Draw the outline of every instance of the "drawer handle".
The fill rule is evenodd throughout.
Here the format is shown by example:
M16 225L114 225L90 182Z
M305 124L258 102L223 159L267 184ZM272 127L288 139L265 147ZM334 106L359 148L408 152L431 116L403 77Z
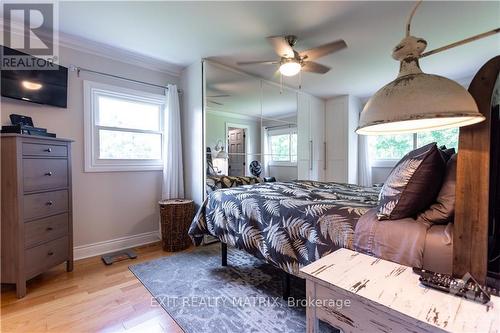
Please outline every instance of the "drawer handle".
M52 152L52 150L50 147L43 150L46 152L50 152L48 153Z
M52 227L48 227L47 226L46 231L51 231L54 229Z
M47 206L52 206L53 205L53 201L49 201L47 202L46 203Z
M52 172L49 172L45 173L45 176L51 176L54 174Z
M54 253L51 251L50 250L47 254L49 255L47 256L52 256Z

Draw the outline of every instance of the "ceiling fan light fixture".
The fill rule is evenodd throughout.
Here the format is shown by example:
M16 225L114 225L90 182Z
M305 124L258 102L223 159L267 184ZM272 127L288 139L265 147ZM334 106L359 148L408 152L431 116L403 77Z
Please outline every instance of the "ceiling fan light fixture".
M289 60L291 61L286 61L281 63L279 70L282 75L291 77L299 73L301 69L301 65L298 61L294 60Z

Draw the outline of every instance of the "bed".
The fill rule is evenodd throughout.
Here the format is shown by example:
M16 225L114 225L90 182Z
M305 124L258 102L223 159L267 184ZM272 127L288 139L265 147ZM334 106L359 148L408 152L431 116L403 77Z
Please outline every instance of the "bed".
M280 183L261 183L217 190L209 195L193 220L189 233L196 245L201 244L204 235L211 235L219 239L225 244L244 250L268 262L290 274L297 275L300 268L342 247L351 249L410 266L421 267L443 273L450 273L452 264L452 246L453 224L433 225L422 220L410 218L395 220L379 221L376 217L376 208L380 187L364 187L348 184L304 181Z
M377 209L373 208L366 212L358 221L356 225L354 242L353 246L354 250L380 258L402 264L406 266L423 268L428 270L446 274L452 274L452 254L453 232L453 223L439 224L432 224L420 218L406 218L395 220L389 220L379 221L376 216Z
M238 186L246 185L255 184L263 182L262 178L250 176L235 176L217 175L213 175L207 174L206 179L206 193L207 195L212 192L219 189L226 188L230 188Z
M367 211L376 206L380 189L375 187L364 187L348 184L306 181L262 183L218 190L209 194L193 220L189 233L198 246L206 234L217 237L225 244L242 249L259 258L263 259L286 272L297 275L300 268L341 247L353 248L355 227L357 222Z
M346 248L412 267L422 267L442 273L451 273L451 257L452 239L445 234L448 229L435 226L452 219L454 211L457 155L454 148L449 149L434 142L411 150L395 165L382 187L378 186L364 187L357 185L332 182L302 181L261 183L261 178L216 176L207 171L207 196L195 217L188 233L197 245L201 244L206 235L213 236L222 242L222 264L227 265L227 246L239 248L279 268L289 274L299 276L301 268L340 248ZM425 252L429 260L424 259Z

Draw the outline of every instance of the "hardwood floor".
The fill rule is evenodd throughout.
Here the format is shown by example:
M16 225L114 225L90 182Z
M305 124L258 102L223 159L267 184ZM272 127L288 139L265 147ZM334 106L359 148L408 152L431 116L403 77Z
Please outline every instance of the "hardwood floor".
M106 267L99 257L95 257L76 261L73 272L67 273L63 264L29 281L27 285L27 296L17 300L13 286L2 286L0 324L1 332L140 332L182 332L182 330L164 310L152 300L152 296L141 283L128 269L129 265L169 255L169 253L162 251L159 243L137 248L138 258L134 260L126 260Z

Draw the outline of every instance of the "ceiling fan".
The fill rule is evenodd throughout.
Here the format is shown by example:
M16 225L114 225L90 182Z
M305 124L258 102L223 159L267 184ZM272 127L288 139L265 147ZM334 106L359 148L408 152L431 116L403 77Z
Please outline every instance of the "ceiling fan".
M293 48L297 41L297 37L293 35L289 35L285 36L275 36L267 37L267 39L273 47L278 56L280 56L280 60L262 61L238 62L237 65L271 64L280 64L279 70L282 75L289 76L293 76L297 74L302 70L303 71L321 74L327 73L331 68L312 61L324 56L338 51L347 47L347 45L343 39L332 42L313 48L299 52Z

